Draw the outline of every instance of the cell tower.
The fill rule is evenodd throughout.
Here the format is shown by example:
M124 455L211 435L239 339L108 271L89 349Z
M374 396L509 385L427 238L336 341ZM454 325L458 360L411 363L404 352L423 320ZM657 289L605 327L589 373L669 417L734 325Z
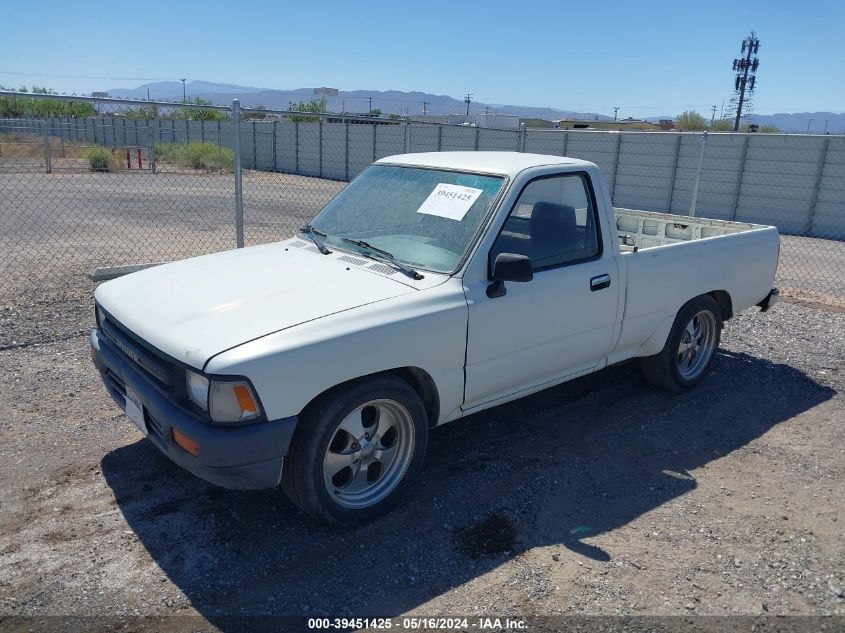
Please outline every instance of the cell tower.
M741 57L733 60L733 69L735 73L734 88L735 94L731 101L735 109L734 132L739 131L740 121L744 110L749 113L752 106L752 101L756 83L756 74L759 64L759 60L756 56L759 49L760 42L753 30L750 35L744 39L741 45Z

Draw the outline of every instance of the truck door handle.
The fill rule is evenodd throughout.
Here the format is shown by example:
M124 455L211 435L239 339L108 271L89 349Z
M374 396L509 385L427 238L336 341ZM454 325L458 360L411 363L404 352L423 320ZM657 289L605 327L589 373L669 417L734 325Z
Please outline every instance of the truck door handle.
M604 289L610 287L611 283L611 276L608 274L604 274L591 278L590 283L590 290L594 292L598 290Z

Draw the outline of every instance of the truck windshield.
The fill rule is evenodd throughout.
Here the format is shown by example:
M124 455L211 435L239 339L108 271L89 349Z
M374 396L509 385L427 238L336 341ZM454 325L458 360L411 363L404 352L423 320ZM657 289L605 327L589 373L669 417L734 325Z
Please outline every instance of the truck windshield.
M326 235L323 242L332 247L355 251L357 247L342 239L363 240L377 248L390 253L396 260L414 268L443 273L454 272L484 220L505 180L501 177L419 168L373 164L338 194L312 221L311 225Z

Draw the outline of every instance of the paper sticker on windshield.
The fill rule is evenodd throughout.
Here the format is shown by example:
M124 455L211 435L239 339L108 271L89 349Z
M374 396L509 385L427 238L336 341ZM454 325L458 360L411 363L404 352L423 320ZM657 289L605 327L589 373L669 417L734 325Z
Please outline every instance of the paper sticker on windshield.
M477 199L484 191L480 189L451 184L439 183L418 209L418 213L439 216L457 221L461 221Z

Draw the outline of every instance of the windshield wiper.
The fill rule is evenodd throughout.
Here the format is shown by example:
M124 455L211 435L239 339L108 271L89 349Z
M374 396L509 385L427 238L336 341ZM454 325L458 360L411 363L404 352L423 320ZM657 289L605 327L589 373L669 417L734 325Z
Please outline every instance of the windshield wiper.
M363 254L371 258L391 265L399 271L412 279L417 280L423 279L423 275L415 270L400 263L396 260L392 253L374 246L363 240L341 237L342 241L356 245L365 251Z
M309 222L299 229L302 232L307 233L318 249L321 254L326 255L332 252L326 247L321 238L327 237L327 234L314 227Z

